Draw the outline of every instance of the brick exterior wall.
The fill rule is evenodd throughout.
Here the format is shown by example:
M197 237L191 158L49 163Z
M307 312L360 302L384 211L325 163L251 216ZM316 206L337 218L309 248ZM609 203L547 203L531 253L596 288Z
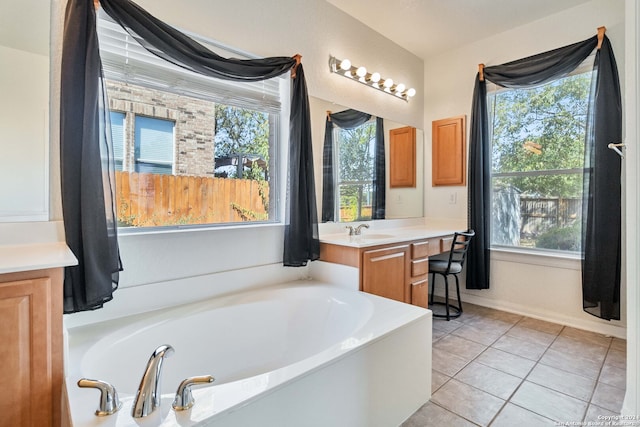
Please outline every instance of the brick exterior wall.
M106 85L109 102L109 108L113 111L126 113L125 143L123 165L123 171L134 171L135 123L135 115L141 115L160 119L171 120L175 123L174 132L174 175L213 176L215 151L214 143L215 127L215 103L199 99L151 89L141 86L106 80Z

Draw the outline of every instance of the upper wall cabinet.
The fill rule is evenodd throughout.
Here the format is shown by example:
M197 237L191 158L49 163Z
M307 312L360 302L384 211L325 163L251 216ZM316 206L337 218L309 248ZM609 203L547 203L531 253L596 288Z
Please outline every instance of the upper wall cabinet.
M389 175L391 188L402 187L416 187L416 129L412 127L402 127L404 128L392 129L390 132L390 170Z
M434 121L432 123L432 186L465 186L465 170L466 164L465 159L466 153L465 142L466 117L465 115Z

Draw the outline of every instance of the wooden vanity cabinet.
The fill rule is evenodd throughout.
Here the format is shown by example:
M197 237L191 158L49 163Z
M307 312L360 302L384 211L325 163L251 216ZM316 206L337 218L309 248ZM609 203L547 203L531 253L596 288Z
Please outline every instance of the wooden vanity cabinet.
M364 247L360 248L321 242L320 255L320 260L355 267L359 269L360 282L359 287L362 291L427 308L428 304L428 257L449 250L451 243L451 235L444 235L431 238L414 240L391 244Z
M62 269L55 269L0 274L0 322L3 326L0 330L0 375L2 386L0 393L0 412L2 419L14 426L28 427L60 426L61 412L61 395L63 374L62 363Z
M397 245L399 246L384 247L362 251L361 282L361 289L366 292L403 302L411 303L411 298L410 289L408 285L408 265L410 261L410 252L409 245Z

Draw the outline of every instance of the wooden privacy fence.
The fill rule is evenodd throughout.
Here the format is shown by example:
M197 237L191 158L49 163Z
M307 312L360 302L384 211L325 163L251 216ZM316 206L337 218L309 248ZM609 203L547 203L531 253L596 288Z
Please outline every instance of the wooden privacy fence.
M116 205L119 226L156 226L190 224L222 223L267 220L268 216L269 186L266 181L190 176L163 175L157 174L116 171Z

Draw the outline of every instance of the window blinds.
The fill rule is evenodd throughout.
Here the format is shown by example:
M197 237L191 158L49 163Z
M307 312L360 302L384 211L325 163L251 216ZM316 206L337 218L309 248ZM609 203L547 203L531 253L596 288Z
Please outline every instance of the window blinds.
M109 79L207 100L239 107L258 109L267 112L276 113L280 111L280 85L284 78L280 77L260 82L236 82L220 80L200 75L184 69L157 57L145 49L130 36L125 30L102 11L99 11L97 24L101 58L105 77ZM220 55L227 57L234 56L243 59L247 57L209 40L189 34L194 39Z

